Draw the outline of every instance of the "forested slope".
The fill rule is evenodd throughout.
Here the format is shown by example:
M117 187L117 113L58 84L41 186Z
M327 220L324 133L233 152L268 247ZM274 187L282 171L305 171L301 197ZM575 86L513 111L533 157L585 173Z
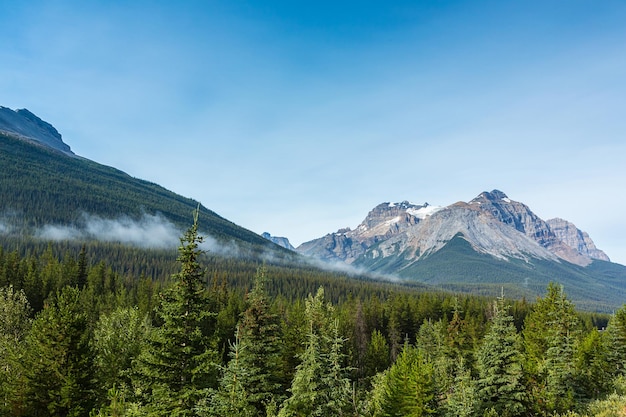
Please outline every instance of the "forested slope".
M0 251L0 414L14 416L96 415L281 416L335 415L358 416L539 416L618 415L605 413L625 407L623 393L626 358L626 308L611 316L578 312L561 287L552 284L537 303L432 292L390 284L354 280L343 277L260 265L232 268L200 252L196 227L187 231L170 279L158 281L113 271L105 262L94 263L88 252L58 254L51 246L39 254Z
M47 224L76 224L84 214L99 216L103 218L117 218L123 215L138 219L144 214L161 214L182 230L190 224L192 212L198 207L198 202L178 195L156 184L135 178L121 171L83 158L70 156L43 146L21 140L0 131L0 212L4 217L4 222L31 232ZM232 223L201 205L199 220L205 232L220 240L236 240L240 245L280 250L258 235Z

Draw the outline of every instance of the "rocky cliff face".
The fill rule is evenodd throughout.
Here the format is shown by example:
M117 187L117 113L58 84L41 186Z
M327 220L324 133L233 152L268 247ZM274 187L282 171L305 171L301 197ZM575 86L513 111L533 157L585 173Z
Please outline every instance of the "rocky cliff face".
M284 248L294 251L295 249L286 237L281 237L273 236L267 232L262 233L262 237Z
M535 241L540 245L560 258L572 263L583 266L588 265L592 260L585 254L579 252L559 239L550 228L548 224L531 211L528 206L510 199L502 192L498 190L494 190L491 192L483 192L469 203L475 205L482 210L491 214L501 222L514 228Z
M70 155L74 155L69 146L63 142L60 134L52 125L44 121L26 109L21 109L14 111L8 108L0 106L0 131L20 138L21 139L37 143Z
M300 253L326 260L340 260L348 263L352 263L361 256L373 245L405 232L419 223L425 218L440 209L427 204L417 205L404 201L400 203L383 203L377 206L369 212L363 222L353 230L346 228L309 242L303 244L296 249Z
M554 218L546 221L552 232L564 243L578 252L591 258L606 261L610 261L609 257L601 250L597 248L592 240L586 232L580 230L572 223L559 218Z
M578 230L572 225L568 228L554 226L557 232L545 221L540 218L525 205L510 199L502 191L494 190L490 192L484 192L468 203L460 202L444 208L406 203L383 203L374 208L355 230L345 229L306 243L297 248L297 252L327 260L340 260L350 264L363 257L370 259L393 257L401 257L403 264L414 262L439 250L459 234L468 242L476 252L488 254L500 259L516 258L528 261L533 258L555 261L563 260L584 267L596 259L604 259L603 252L599 251L588 236L570 237L571 230Z

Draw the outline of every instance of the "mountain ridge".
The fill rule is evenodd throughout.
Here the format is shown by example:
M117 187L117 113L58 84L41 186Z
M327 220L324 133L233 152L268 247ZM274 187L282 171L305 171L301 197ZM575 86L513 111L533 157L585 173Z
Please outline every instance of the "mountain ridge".
M517 295L531 298L540 294L548 283L555 281L568 287L576 301L587 308L608 311L626 301L626 266L612 263L606 254L596 247L591 237L571 223L560 220L544 221L523 203L512 200L501 190L482 193L468 202L461 201L442 207L401 203L384 203L377 205L355 229L345 228L302 244L295 249L300 253L330 262L344 262L357 268L377 273L393 275L401 279L432 285L455 291L468 291L497 296L497 288L505 286Z
M13 110L6 107L0 106L0 132L7 134L12 134L20 139L33 142L61 152L67 155L75 155L71 150L70 146L63 142L61 134L49 123L41 119L27 109L23 109Z
M514 257L525 259L527 254L540 259L562 260L585 267L595 259L609 261L608 256L597 248L587 233L581 231L568 221L566 228L557 236L548 223L540 218L522 203L512 200L502 191L494 190L490 192L483 192L469 202L458 202L445 207L412 204L405 201L401 203L382 203L370 211L363 222L355 229L345 228L311 241L305 242L296 249L300 253L325 259L341 260L347 263L352 263L376 243L378 252L383 256L391 251L390 247L412 248L420 252L410 256L418 258L437 250L460 231L477 251L487 253L497 257Z

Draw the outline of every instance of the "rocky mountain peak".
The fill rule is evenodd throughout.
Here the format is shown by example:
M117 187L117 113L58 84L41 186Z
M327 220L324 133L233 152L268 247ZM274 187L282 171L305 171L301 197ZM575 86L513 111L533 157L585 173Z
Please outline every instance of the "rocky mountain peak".
M606 261L610 261L609 257L601 250L596 247L593 241L586 232L580 230L572 223L559 218L554 218L546 221L553 233L563 242L580 253L594 259Z
M589 257L563 242L551 229L547 223L533 212L525 204L511 200L504 192L497 190L490 192L483 192L469 203L473 205L495 217L499 221L514 228L535 241L540 245L560 258L572 263L585 266L591 262Z
M37 143L67 154L74 155L69 146L63 142L61 134L50 124L41 119L27 109L19 109L15 111L11 109L0 106L0 132L14 136L24 140Z
M390 222L396 223L400 222L410 224L414 224L419 220L409 213L409 210L420 210L423 206L411 204L407 200L400 203L388 203L388 202L380 204L370 211L364 220L359 226L360 230L372 229L382 224L386 224Z
M496 257L525 259L529 256L541 259L561 259L576 265L586 266L594 259L608 259L604 253L596 248L590 238L573 226L555 222L552 226L535 214L525 204L512 200L501 190L482 193L468 203L460 202L444 207L431 206L427 203L419 205L404 201L400 203L382 203L370 211L362 223L354 230L346 229L303 244L298 248L299 252L325 259L338 259L351 264L365 254L373 259L393 256L398 253L405 253L404 260L416 260L437 251L455 236L460 235L471 244L476 251L490 254Z
M269 233L268 232L264 232L261 236L266 239L282 247L293 251L296 248L294 248L286 237L281 237L273 236Z
M495 189L490 192L486 192L488 191L483 192L477 197L473 200L471 201L480 201L484 200L491 201L497 201L502 200L506 202L509 202L508 196L503 192L499 190Z

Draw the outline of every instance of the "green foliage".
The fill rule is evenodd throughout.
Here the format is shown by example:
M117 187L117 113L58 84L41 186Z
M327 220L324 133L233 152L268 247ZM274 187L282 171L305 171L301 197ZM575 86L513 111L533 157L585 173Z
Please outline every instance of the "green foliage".
M576 350L584 348L580 343L580 321L575 311L574 306L567 298L561 286L551 283L548 287L546 296L537 302L532 312L525 318L524 341L527 358L527 372L532 381L535 388L532 393L537 399L535 403L540 404L540 410L547 412L563 412L572 408L578 396L585 392L580 386L575 362ZM590 362L596 360L588 356L585 361Z
M263 266L256 272L254 286L247 299L248 306L242 315L240 323L240 343L243 349L239 357L243 368L247 369L248 377L241 380L248 394L248 400L261 415L265 414L266 405L273 401L283 401L283 388L284 380L281 370L281 351L280 316L271 310L270 301L265 289L267 269Z
M479 399L475 382L472 379L470 370L466 368L462 358L458 363L455 379L445 403L445 417L470 417L475 416L479 405Z
M230 355L230 360L222 375L218 390L214 392L201 401L197 408L199 416L222 416L245 417L251 417L259 414L250 400L249 394L246 389L246 385L245 381L249 379L250 372L244 365L241 359L245 349L242 345L239 332L236 332L236 342L231 344Z
M23 341L30 329L31 321L30 317L31 311L29 304L23 291L15 291L12 286L0 288L0 415L7 415L13 407L20 403L21 394L17 388L23 378L23 368L21 364L26 352Z
M348 371L343 364L343 356L341 352L345 341L339 334L338 320L333 320L333 306L324 302L324 292L321 287L314 297L310 295L306 302L307 336L306 347L300 358L302 362L297 366L290 391L292 395L284 402L278 417L307 416L349 415L352 407L350 382L347 377Z
M91 341L92 350L94 355L94 364L96 372L97 389L102 397L106 394L110 396L112 388L117 393L131 390L132 385L130 372L133 361L138 358L151 329L146 317L141 315L137 308L130 308L120 307L111 313L101 315L95 326L93 337Z
M132 177L121 171L82 158L69 156L16 138L0 131L0 213L15 214L7 219L11 225L21 231L30 231L48 224L75 224L81 222L81 216L86 213L104 218L119 218L121 214L137 220L145 214L162 215L180 227L188 223L189 213L198 206L197 202L169 191L158 185ZM230 222L201 206L200 219L206 231L218 239L236 239L244 246L254 251L260 251L271 246L273 250L279 250L263 238Z
M162 299L157 309L157 318L161 324L149 333L149 338L140 358L138 370L140 383L148 388L145 397L148 405L157 415L186 416L195 415L194 405L206 395L208 389L217 386L216 365L218 360L213 333L212 320L216 314L209 309L210 304L203 282L204 271L198 261L202 239L197 232L197 216L194 224L185 234L181 241L179 253L180 272L173 276L173 283L162 295Z
M565 408L564 402L548 402L550 390L560 393L559 401L567 400L583 416L588 402L601 415L613 415L623 393L606 398L615 385L614 377L623 373L626 348L626 313L618 309L604 332L594 329L606 325L609 316L576 313L560 287L549 287L546 296L535 305L522 300L498 307L497 311L507 311L506 326L499 325L488 298L418 291L411 287L366 281L295 266L260 265L256 262L206 256L184 236L181 251L190 250L192 257L182 257L178 268L166 264L175 257L163 251L144 251L112 245L69 246L62 244L0 251L0 281L14 287L0 287L0 321L6 329L19 329L3 347L11 353L2 357L0 415L19 416L63 414L105 416L172 415L305 415L395 415L407 413L447 416L506 414L517 406L502 411L512 387L520 388L526 415L546 415ZM528 355L522 379L502 370L516 369L505 361L520 357L519 337L508 338L522 327ZM512 381L495 402L487 403L486 379ZM153 262L161 272L153 277L118 265L131 265L133 256L148 264ZM187 371L178 371L184 347L200 346L188 360ZM192 382L170 388L171 375L182 375ZM321 286L324 294L304 299L304 290ZM485 355L501 358L501 366L485 366ZM392 344L398 344L396 364L391 361ZM404 352L402 340L416 342ZM163 278L163 271L174 271L173 277ZM203 307L185 311L182 305ZM0 337L12 335L8 330L0 333Z
M93 376L93 370L89 345L89 333L87 316L81 309L79 300L80 292L74 287L65 287L58 295L35 319L26 340L27 351L24 360L24 392L26 415L37 416L87 416L92 407L94 398L91 383Z
M513 323L513 317L509 315L503 298L499 298L493 305L493 315L491 326L485 336L483 343L479 348L477 354L477 364L479 375L477 382L478 393L481 403L482 410L494 409L500 416L509 417L526 415L526 390L523 384L522 357L520 350L521 342Z
M433 369L432 364L427 361L420 350L405 343L403 348L395 362L374 384L374 396L376 404L372 415L389 417L412 416L417 417L421 416L434 415L436 407Z

